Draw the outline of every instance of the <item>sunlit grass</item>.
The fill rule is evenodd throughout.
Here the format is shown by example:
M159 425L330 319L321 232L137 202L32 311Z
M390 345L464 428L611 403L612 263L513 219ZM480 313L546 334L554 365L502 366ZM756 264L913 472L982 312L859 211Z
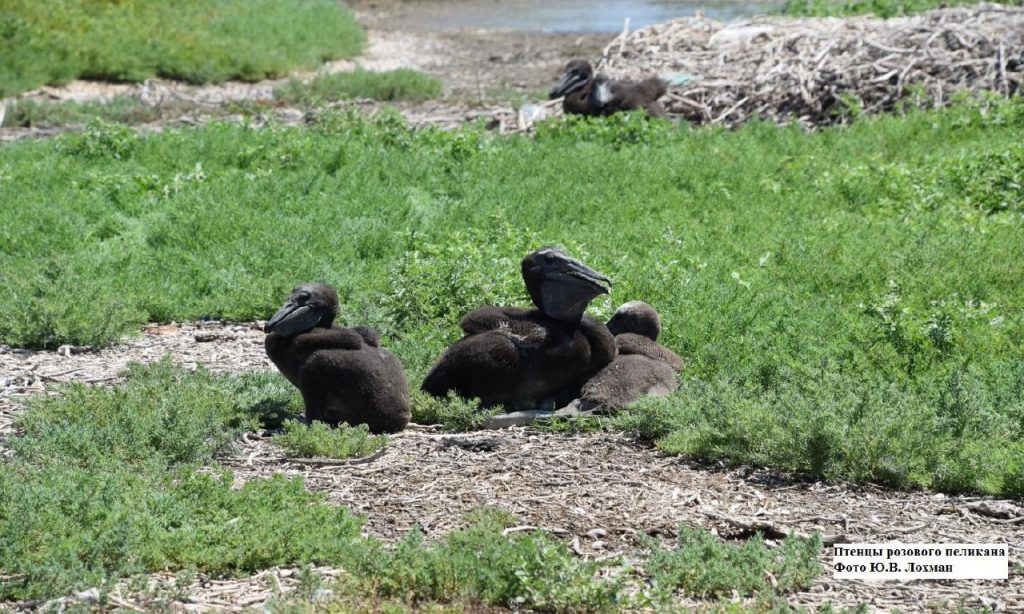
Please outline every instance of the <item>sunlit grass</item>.
M59 83L75 78L121 81L140 81L157 76L197 83L219 82L230 79L252 80L285 75L299 68L311 69L326 60L352 56L359 52L366 36L348 9L333 0L182 0L170 3L159 0L131 0L116 2L100 2L85 0L4 0L0 6L0 98L48 83Z
M984 100L945 110L873 119L815 133L756 123L735 131L678 127L629 116L543 125L535 138L498 137L474 125L454 132L410 128L395 114L384 112L369 120L350 113L328 113L311 129L214 125L147 136L103 123L53 142L21 143L0 150L0 338L18 347L109 343L145 322L208 316L237 320L265 318L297 281L322 280L339 288L342 322L374 325L401 360L414 388L444 348L459 337L458 317L483 304L529 305L519 274L519 259L539 245L557 244L614 279L614 295L595 301L590 312L605 318L624 300L645 299L663 315L663 342L688 360L682 389L669 399L645 405L618 425L676 453L777 466L833 478L879 481L900 486L1020 494L1024 471L1020 443L1024 427L1024 314L1022 212L1024 102ZM421 404L418 418L471 428L481 416L456 406Z

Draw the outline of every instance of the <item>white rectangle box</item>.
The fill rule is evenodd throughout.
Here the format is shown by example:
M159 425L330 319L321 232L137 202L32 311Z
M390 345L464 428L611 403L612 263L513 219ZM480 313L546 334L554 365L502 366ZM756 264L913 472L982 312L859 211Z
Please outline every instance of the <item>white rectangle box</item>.
M926 579L1008 579L1008 549L1006 544L913 544L895 543L873 544L836 544L833 548L834 579L872 580L876 581Z

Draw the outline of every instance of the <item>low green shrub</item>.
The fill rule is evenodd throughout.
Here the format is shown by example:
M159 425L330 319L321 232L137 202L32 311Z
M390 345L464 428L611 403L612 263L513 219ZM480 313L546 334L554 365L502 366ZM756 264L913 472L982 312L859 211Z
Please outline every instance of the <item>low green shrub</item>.
M618 113L608 117L590 117L579 115L567 115L561 118L541 121L536 124L536 138L541 141L559 142L569 144L580 142L592 142L616 148L633 145L664 145L671 141L673 133L685 129L668 121L653 119L645 113L637 112Z
M63 386L58 396L33 397L16 425L21 435L8 441L13 455L3 460L0 475L0 564L0 599L51 597L91 586L106 585L119 577L165 569L200 569L212 574L245 573L275 565L338 560L360 540L361 521L342 510L322 505L322 497L306 491L301 481L279 477L252 480L235 490L230 472L196 473L195 469L221 451L243 431L257 427L271 404L280 407L279 384L265 376L228 377L211 375L201 368L191 373L164 359L148 366L132 365L125 374L125 382L111 389L77 385Z
M206 462L243 431L255 428L259 424L244 407L240 406L234 394L241 380L232 380L212 375L203 369L191 373L174 365L166 358L149 366L133 365L126 370L124 385L113 388L95 388L82 384L73 384L62 388L60 396L35 396L28 401L28 410L17 420L17 428L23 433L10 444L20 460L40 465L56 464L83 467L108 464L122 466L154 462L164 466Z
M290 456L305 457L323 457L340 459L366 456L383 448L388 442L387 435L370 435L367 425L363 424L353 427L346 424L333 428L322 422L316 421L308 425L295 420L288 420L283 423L284 432L276 435L272 439L274 443L284 448Z
M111 158L117 160L128 159L140 138L133 129L124 124L113 123L100 119L91 120L82 132L70 133L56 143L56 151L75 157L88 158Z
M871 384L826 370L815 373L807 381L786 381L767 390L755 381L740 382L724 377L706 382L687 376L676 394L664 399L643 399L612 421L613 426L650 442L667 452L701 458L721 458L740 463L767 465L829 478L884 483L901 487L926 487L948 492L989 492L1020 497L1019 468L1024 449L1018 441L1024 404L1010 392L1024 386L1024 374L1017 364L995 364L992 374L973 369L953 371L945 380L923 388L876 381Z
M509 607L546 611L613 611L622 599L620 582L597 579L600 564L580 561L565 544L540 531L512 533L506 536L501 531L515 519L504 513L484 512L475 515L475 523L468 528L451 533L432 545L425 544L421 533L414 531L391 549L366 558L353 577L358 589L383 597L401 597L412 602L469 600Z
M685 594L701 597L730 595L735 590L741 594L784 592L805 588L823 571L818 556L822 547L819 536L806 540L790 537L785 539L778 549L769 549L764 545L762 536L758 535L741 544L723 542L709 532L680 525L678 535L678 546L673 550L666 550L651 539L649 543L650 555L645 567L655 593L667 602L673 591L680 590Z
M419 424L440 424L448 431L466 431L479 429L486 421L501 411L501 407L486 409L479 407L479 399L464 400L451 391L446 398L436 398L417 388L411 391L412 421Z

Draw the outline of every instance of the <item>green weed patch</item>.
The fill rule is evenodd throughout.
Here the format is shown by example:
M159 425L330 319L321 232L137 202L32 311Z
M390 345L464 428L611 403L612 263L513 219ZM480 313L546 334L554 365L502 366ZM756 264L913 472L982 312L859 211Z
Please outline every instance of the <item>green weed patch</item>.
M740 544L732 544L721 541L710 533L680 525L677 549L667 550L652 542L650 555L646 567L654 591L665 603L669 603L673 590L681 590L689 595L710 596L729 596L734 590L742 594L771 591L773 587L770 578L775 580L774 588L783 591L805 588L823 571L818 558L821 548L820 538L805 540L788 537L777 551L766 548L760 535Z
M7 441L14 455L3 462L0 483L0 599L54 596L135 574L166 569L200 569L215 574L242 573L282 564L335 560L359 545L361 521L344 511L321 505L322 497L307 492L301 481L281 478L253 480L235 491L230 472L195 473L197 466L208 462L243 430L254 428L289 402L281 393L288 384L276 376L216 377L202 370L191 373L164 361L148 366L130 367L124 384L109 390L76 385L63 388L61 396L33 398L17 426L24 433Z
M349 10L331 0L187 0L170 3L157 0L131 0L123 2L97 2L85 0L5 0L0 6L0 57L5 58L0 68L0 98L45 84L83 78L117 81L140 81L157 76L197 83L219 82L230 79L253 80L284 75L298 68L312 68L326 60L353 56L360 51L366 36Z
M274 436L273 441L284 448L290 455L300 457L310 457L345 458L366 456L383 448L389 439L386 435L371 435L365 424L354 427L343 424L334 429L322 422L317 422L307 425L295 420L288 420L283 423L283 433Z
M502 530L514 521L508 514L483 510L469 528L452 533L433 545L425 545L419 532L413 532L392 549L367 559L355 574L358 589L383 597L401 597L414 603L420 601L473 601L546 611L612 611L623 598L620 582L596 580L600 565L581 561L574 556L568 546L543 532L502 534Z
M142 103L138 98L131 96L118 96L109 100L84 102L70 101L48 102L37 102L29 100L19 100L8 105L3 125L7 127L35 127L42 128L84 124L96 119L127 124L137 124L159 120L163 109Z
M656 442L658 447L668 452L702 458L723 458L739 463L771 466L836 479L879 482L904 487L928 486L939 490L1020 493L1024 448L1019 442L1020 399L1009 396L1024 386L1024 375L1019 362L1012 364L992 364L993 372L984 373L974 368L953 369L943 381L922 381L915 385L890 383L879 377L872 383L865 373L858 379L822 369L810 373L807 380L787 381L765 390L756 380L737 381L724 375L709 382L685 377L679 392L667 399L644 399L611 422L618 428Z
M298 449L300 455L338 455L339 441L376 447L361 429L339 429L333 439L324 428L299 427L284 417L295 414L297 396L279 375L214 376L201 369L191 373L166 359L148 366L132 365L123 383L108 389L76 385L63 387L59 396L33 398L17 424L20 434L7 440L11 453L0 462L0 600L50 598L91 587L101 587L101 605L106 591L123 578L165 570L178 571L185 582L199 572L218 577L240 575L275 566L333 565L343 571L332 588L338 607L365 607L373 603L442 609L448 604L500 606L545 611L611 611L652 602L670 604L674 592L715 596L726 583L769 601L788 590L806 585L817 572L818 543L789 541L772 551L755 539L743 546L726 545L707 533L681 528L679 548L667 551L651 541L645 579L622 561L586 562L576 557L566 543L542 531L504 533L517 519L498 509L479 509L466 518L467 527L429 542L415 529L393 546L361 535L362 519L325 504L322 495L308 492L302 481L277 475L235 486L233 473L218 468L215 458L243 430L285 423L285 438L316 449ZM300 607L304 599L324 602L317 589L324 587L307 569L302 589L274 608ZM777 587L766 584L767 572L777 578Z
M239 320L267 317L297 281L322 280L339 288L342 323L372 324L400 358L414 388L443 349L459 337L458 317L486 303L528 305L517 261L537 245L558 244L614 279L614 295L593 302L590 313L606 319L618 303L646 299L662 313L664 343L688 359L683 388L670 399L643 404L620 425L673 452L790 468L817 475L922 487L1020 495L1024 467L1019 444L1024 433L1024 297L1020 167L1024 104L1020 99L970 102L941 111L877 118L814 133L756 122L733 132L619 118L542 126L536 139L499 137L473 125L455 132L410 128L395 114L328 113L311 129L216 125L143 136L103 123L53 142L18 143L0 148L0 287L0 339L15 346L110 343L147 321L212 317ZM419 402L416 418L471 426L479 416L468 410Z
M480 429L487 420L501 411L501 407L493 408L481 408L477 399L464 400L451 391L446 398L436 398L424 392L418 388L414 388L411 392L412 421L421 424L440 424L450 431L464 431Z

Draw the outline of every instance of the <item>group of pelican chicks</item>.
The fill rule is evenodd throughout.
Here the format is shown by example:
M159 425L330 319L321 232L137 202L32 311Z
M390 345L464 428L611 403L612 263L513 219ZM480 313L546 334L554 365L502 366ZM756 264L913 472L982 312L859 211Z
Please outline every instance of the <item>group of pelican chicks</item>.
M646 303L635 301L623 304L606 324L584 313L592 298L608 293L611 283L607 277L557 249L545 247L528 254L521 262L522 277L535 308L483 307L464 315L459 323L465 335L446 350L423 381L422 390L440 398L453 392L464 398L477 398L484 407L502 405L512 409L571 406L580 413L594 413L621 408L644 395L666 395L677 387L676 375L684 363L674 352L656 342L661 329L658 313ZM408 385L401 365L395 356L380 346L380 337L372 328L335 326L339 301L334 289L321 283L297 285L281 308L266 322L265 348L270 359L303 396L307 418L332 424L366 424L373 433L402 431L411 418Z
M609 278L554 248L543 248L527 255L522 262L522 276L535 308L485 307L468 313L458 322L465 335L444 352L422 383L423 391L441 398L453 392L464 398L478 398L483 407L532 408L566 408L578 413L592 413L620 408L646 394L664 395L678 387L675 375L684 364L676 354L656 342L661 329L658 313L648 304L636 300L622 305L605 325L584 313L592 298L609 292ZM266 324L265 348L270 359L303 396L307 418L332 424L366 424L373 433L402 431L412 417L407 382L398 358L380 346L379 334L364 326L347 328L333 325L339 311L336 290L321 283L299 285ZM638 82L614 81L598 73L585 60L570 61L549 96L562 99L565 112L586 115L605 115L624 110L644 109L653 117L667 116L658 99L666 93L666 82L652 77Z

